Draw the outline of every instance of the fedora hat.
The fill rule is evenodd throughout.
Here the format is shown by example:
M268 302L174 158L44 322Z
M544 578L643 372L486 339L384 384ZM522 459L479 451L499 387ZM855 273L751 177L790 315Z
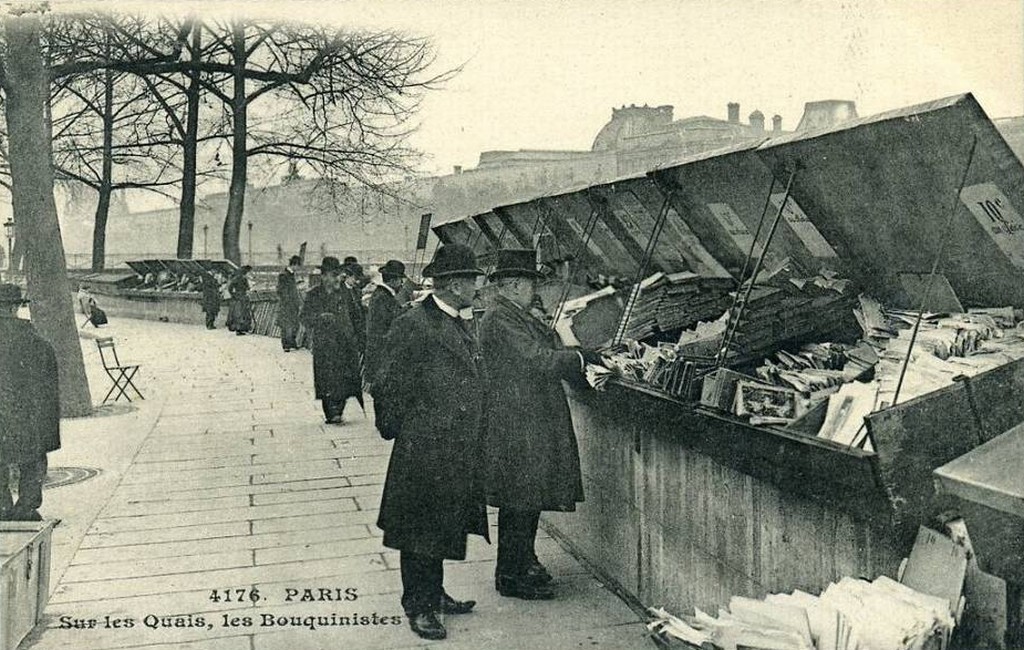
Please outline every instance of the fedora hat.
M405 266L401 261L395 260L389 260L378 270L384 279L395 278L404 278L406 274Z
M7 304L17 303L18 304L24 304L29 302L28 300L23 298L21 288L17 285L8 283L0 284L0 303Z
M431 262L422 270L423 277L434 278L459 275L468 276L485 275L484 271L477 266L476 256L468 246L461 244L445 244L438 247Z
M537 270L536 258L537 254L534 249L503 249L497 251L495 266L488 277L492 280L513 277L540 278L544 275Z
M330 256L325 256L320 265L321 274L336 273L340 273L342 270L342 265L336 257Z

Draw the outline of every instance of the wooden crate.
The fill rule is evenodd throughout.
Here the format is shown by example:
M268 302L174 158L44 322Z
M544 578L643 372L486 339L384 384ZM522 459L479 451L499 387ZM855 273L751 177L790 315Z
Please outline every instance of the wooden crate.
M0 650L15 650L21 642L39 623L48 600L52 529L57 522L52 520L41 522L0 522Z

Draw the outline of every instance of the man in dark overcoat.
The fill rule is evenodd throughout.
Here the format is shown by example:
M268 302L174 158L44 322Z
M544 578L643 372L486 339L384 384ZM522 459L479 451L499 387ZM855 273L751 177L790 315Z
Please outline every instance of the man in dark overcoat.
M365 349L366 337L366 313L361 299L362 293L359 284L363 272L362 267L357 264L343 264L341 268L342 290L346 295L351 320L356 332L360 360Z
M414 632L425 639L441 639L447 634L439 615L470 612L476 601L459 602L445 593L443 586L443 560L465 560L468 534L488 535L483 477L482 444L483 390L479 354L473 326L471 305L480 271L470 248L457 244L440 246L422 274L434 279L434 293L405 312L393 322L385 343L387 353L373 390L377 411L377 425L383 438L394 439L377 525L384 531L383 545L399 550L403 588L402 603Z
M213 274L208 271L204 271L201 277L202 309L205 314L205 323L207 329L214 329L216 319L219 313L221 305L221 292L219 284Z
M295 271L301 264L301 258L293 255L289 260L288 266L277 277L277 323L281 331L281 342L283 350L287 352L297 348L296 339L300 322L299 318L302 302L298 289Z
M537 271L535 250L500 250L497 255L495 268L488 278L499 286L494 305L482 319L480 335L486 381L487 424L485 442L488 464L488 503L499 508L499 530L496 587L502 595L530 599L552 598L551 576L535 557L534 544L541 511L573 511L583 495L578 449L562 380L585 383L585 360L597 362L600 356L588 351L566 349L555 334L529 310L536 297L535 282L542 275Z
M382 284L378 285L371 295L367 312L366 345L363 365L364 371L364 378L367 384L372 386L374 378L380 367L382 356L385 350L385 338L394 319L398 316L402 307L397 294L402 288L405 278L405 265L397 260L389 260L380 269Z
M342 266L335 257L329 256L323 258L321 266L321 284L307 292L300 314L301 321L312 335L312 347L315 395L321 402L326 423L337 424L342 422L343 411L348 398L356 397L362 405L361 377L359 363L359 337L352 321L349 299L342 289Z
M19 286L3 283L0 287L0 405L0 520L40 521L41 517L38 511L42 503L42 487L47 473L47 453L60 449L58 375L56 358L52 347L36 333L31 322L17 318L18 308L24 303ZM14 503L10 481L11 465L19 468L18 501Z

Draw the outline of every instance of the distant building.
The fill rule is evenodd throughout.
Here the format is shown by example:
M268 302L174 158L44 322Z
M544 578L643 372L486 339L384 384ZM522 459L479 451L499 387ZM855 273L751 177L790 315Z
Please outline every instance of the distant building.
M724 119L703 115L675 119L672 105L613 107L610 119L597 133L590 150L511 150L482 152L475 168L454 167L452 174L406 180L389 186L386 194L362 188L337 188L333 195L316 180L302 179L264 189L248 188L244 222L253 221L252 244L258 263L269 263L279 245L288 255L305 241L310 251L327 250L333 253L354 253L371 263L412 249L421 213L432 212L436 221L481 213L493 207L635 174L700 153L756 141L784 133L782 116L774 115L769 126L761 110L754 110L742 122L739 103L728 103ZM177 233L177 209L128 214L126 205L116 204L110 219L107 238L108 262L114 263L132 255L174 254ZM226 207L226 193L206 195L197 208L194 254L203 255L203 226L207 228L206 247L209 257L220 257L221 230ZM858 116L855 103L846 99L807 102L796 131L823 129ZM95 209L78 200L74 219L62 213L62 219L79 237L65 237L70 252L87 253L91 244L91 210ZM1024 116L993 120L1018 157L1024 159ZM243 223L241 249L248 250L247 230Z

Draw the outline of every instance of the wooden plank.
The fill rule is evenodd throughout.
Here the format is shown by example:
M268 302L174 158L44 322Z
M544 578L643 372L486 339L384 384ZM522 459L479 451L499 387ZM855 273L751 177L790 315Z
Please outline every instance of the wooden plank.
M949 497L935 495L932 476L933 470L967 452L979 444L980 436L964 384L958 383L870 415L866 418L878 457L879 470L894 506L895 524L903 541L909 543L917 533L918 526L950 505Z

